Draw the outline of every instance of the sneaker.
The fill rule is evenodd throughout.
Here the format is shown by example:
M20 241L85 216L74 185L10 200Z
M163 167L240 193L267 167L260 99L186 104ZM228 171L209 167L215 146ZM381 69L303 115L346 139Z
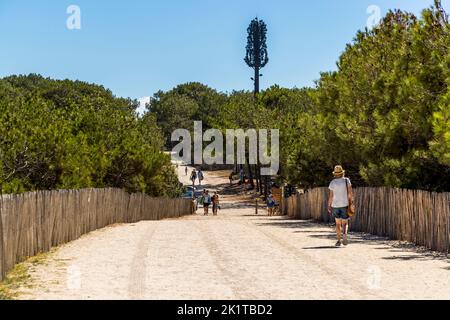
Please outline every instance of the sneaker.
M341 242L339 241L337 241L335 245L336 247L340 247L341 246Z
M343 240L343 245L346 246L348 245L348 240L346 239Z

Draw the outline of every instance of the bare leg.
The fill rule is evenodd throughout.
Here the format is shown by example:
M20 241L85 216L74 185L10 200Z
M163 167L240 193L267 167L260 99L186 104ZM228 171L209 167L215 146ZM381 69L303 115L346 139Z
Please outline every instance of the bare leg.
M344 245L347 245L348 244L347 235L348 230L347 229L348 225L348 221L346 220L342 220L342 226L343 238L344 242L343 240Z
M342 224L342 220L340 219L336 219L336 230L338 242L342 241L341 240L341 236Z

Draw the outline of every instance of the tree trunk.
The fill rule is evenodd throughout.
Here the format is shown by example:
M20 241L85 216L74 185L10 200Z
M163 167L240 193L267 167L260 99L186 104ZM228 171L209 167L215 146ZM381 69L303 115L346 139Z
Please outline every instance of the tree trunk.
M259 92L259 88L260 84L259 83L260 71L259 67L255 67L254 69L255 73L254 80L254 92L255 100Z
M269 191L269 185L268 187L269 180L269 176L264 176L265 183L264 184L264 195L265 199L267 199Z
M2 218L0 213L0 281L3 280L6 274L6 266L4 248L3 243L4 239L3 232ZM0 191L0 201L2 202L3 200L1 193ZM0 203L0 207L2 204L2 203ZM1 192L1 188L0 190Z
M251 187L252 191L255 187L253 178L253 174L252 170L251 165L249 162L249 155L247 151L246 155L246 159L248 172L249 176L249 180Z
M261 189L261 184L258 165L256 165L258 164L254 165L255 171L256 187L256 190L259 194L262 190Z

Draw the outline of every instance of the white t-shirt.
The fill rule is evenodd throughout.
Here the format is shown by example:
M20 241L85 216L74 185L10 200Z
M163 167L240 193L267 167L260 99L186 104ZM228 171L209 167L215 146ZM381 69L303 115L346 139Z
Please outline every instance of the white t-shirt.
M342 208L347 207L349 206L346 181L347 179L348 186L352 186L351 185L350 179L346 178L337 178L333 180L332 180L329 186L329 189L333 191L333 196L332 207L335 208Z

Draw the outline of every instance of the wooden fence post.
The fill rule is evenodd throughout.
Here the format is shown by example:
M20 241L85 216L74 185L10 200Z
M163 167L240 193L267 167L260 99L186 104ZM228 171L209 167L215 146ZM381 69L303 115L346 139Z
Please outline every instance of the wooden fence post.
M3 206L3 197L4 196L0 195L0 281L3 280L6 274L5 265L4 245L3 226L2 220Z
M39 252L47 252L53 247L79 238L81 235L115 223L137 222L143 220L155 220L178 217L191 214L191 200L185 199L171 199L153 198L142 193L134 194L129 194L119 189L108 188L107 189L60 190L29 192L24 194L0 195L0 280L4 279L6 274L14 265Z
M411 190L381 187L379 188L365 187L354 189L355 194L356 214L352 219L350 227L351 231L365 232L376 235L387 237L391 239L404 240L442 252L450 252L450 193L438 193L419 190ZM317 188L308 191L304 194L291 197L284 202L286 207L284 210L290 217L305 220L312 219L318 221L327 222L331 221L330 216L326 213L328 192L326 188Z

